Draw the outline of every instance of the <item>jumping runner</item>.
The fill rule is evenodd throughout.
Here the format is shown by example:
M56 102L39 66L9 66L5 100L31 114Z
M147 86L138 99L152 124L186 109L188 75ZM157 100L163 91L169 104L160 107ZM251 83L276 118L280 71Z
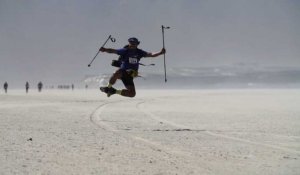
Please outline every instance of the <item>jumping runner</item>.
M146 57L156 57L165 53L166 52L164 48L159 52L155 53L152 53L144 51L138 48L138 46L140 43L137 38L128 38L129 43L127 47L120 49L105 48L103 47L100 48L99 51L104 52L116 54L121 56L122 58L120 67L111 77L109 81L109 83L107 87L100 87L101 91L106 93L108 97L114 94L118 94L127 97L133 97L136 95L135 86L133 80L134 78L138 76L139 62L141 58ZM112 87L116 82L119 78L123 83L126 88L127 89L117 90Z

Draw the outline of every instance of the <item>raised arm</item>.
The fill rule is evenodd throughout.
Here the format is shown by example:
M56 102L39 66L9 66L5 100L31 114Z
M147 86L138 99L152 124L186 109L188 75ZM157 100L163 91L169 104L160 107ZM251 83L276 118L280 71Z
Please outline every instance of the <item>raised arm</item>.
M99 51L104 52L117 54L117 50L116 49L108 48L101 47L99 50Z
M160 52L154 53L149 53L145 56L148 57L156 57L165 53L166 53L166 51L163 47L162 50Z

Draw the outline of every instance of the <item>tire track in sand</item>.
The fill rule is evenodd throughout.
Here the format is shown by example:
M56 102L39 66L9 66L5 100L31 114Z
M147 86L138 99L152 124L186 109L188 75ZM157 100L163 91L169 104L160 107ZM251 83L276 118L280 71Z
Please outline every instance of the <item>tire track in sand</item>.
M226 135L217 133L207 130L201 130L203 134L204 133L208 135L225 139L228 139L234 141L241 142L253 145L255 145L263 147L270 148L287 152L300 155L300 151L295 150L274 145L263 143L252 141L244 139L238 138L231 136ZM180 129L196 130L200 130L198 129L190 128L190 127L180 124L167 120L164 119L154 114L145 108L146 107L142 108L142 106L147 102L145 101L138 103L136 107L142 112L144 113L153 119L159 122L162 122L174 127L176 127Z
M108 105L119 102L120 101L115 101L111 102L106 102L102 104L97 107L96 108L90 115L90 120L93 124L102 129L108 131L115 132L115 130L106 123L101 120L100 120L96 117L99 116Z
M203 172L203 170L210 174L211 172L212 174L212 169L214 169L213 173L221 173L225 171L231 173L231 170L225 169L219 169L218 166L203 160L199 160L199 157L196 157L193 153L180 150L179 150L173 147L169 147L158 142L153 141L142 137L131 134L123 130L120 130L116 129L101 118L102 114L106 107L108 107L113 104L117 103L121 103L128 100L123 100L125 101L119 101L109 102L102 104L95 109L91 114L90 117L90 121L97 126L104 130L112 132L117 135L121 137L136 141L145 145L146 145L155 151L164 153L170 157L175 157L176 160L179 157L183 158L186 162L190 161L189 165L192 166L193 163L198 162L196 163L201 163L201 167L199 164L194 164L192 168L196 169L200 168ZM136 103L135 107L137 108L138 104L145 103L145 100L138 100L140 101L135 101ZM171 124L175 125L175 122ZM142 111L145 115L146 113ZM214 168L211 167L216 167Z
M160 144L161 143L156 142L137 136L128 133L123 130L118 130L106 122L101 118L102 114L106 107L107 107L110 105L117 103L121 103L127 100L122 100L124 101L119 101L107 102L102 104L95 109L90 115L90 121L97 126L104 130L112 132L120 136L132 139L136 141L142 142L147 144L151 146L151 148L157 151L164 151L165 153L172 154L186 155L188 153L182 151L173 149L174 148L169 148Z

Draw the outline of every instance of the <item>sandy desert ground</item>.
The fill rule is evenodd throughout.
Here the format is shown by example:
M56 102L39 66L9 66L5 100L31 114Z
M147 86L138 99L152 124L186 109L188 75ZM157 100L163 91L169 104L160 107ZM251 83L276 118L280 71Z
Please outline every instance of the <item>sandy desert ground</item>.
M193 174L198 175L202 174L231 175L236 174L263 175L300 175L300 90L266 90L138 90L136 98L126 98L118 96L107 97L96 90L55 91L51 90L40 93L31 91L26 95L23 90L11 90L8 94L0 93L0 174L52 174L56 175L73 174L115 174L152 174L159 175L174 174Z

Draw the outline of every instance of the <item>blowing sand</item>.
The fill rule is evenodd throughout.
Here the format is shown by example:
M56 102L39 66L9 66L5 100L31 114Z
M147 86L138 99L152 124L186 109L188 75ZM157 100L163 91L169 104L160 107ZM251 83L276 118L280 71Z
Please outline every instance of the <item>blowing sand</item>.
M129 174L155 174L159 175L172 174L218 174L226 175L241 174L300 175L300 90L154 90L138 90L136 98L126 98L118 96L107 97L98 91L94 90L59 91L31 92L26 95L23 91L13 90L6 94L0 93L0 174L53 174L57 175L72 174Z

